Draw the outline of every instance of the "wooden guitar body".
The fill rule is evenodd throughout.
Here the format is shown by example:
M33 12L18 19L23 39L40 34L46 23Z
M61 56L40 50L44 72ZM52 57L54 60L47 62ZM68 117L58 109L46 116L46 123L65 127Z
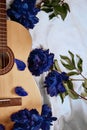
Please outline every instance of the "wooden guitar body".
M40 93L35 81L32 76L27 67L26 67L24 71L19 71L17 68L16 64L14 62L13 68L7 73L3 75L0 75L0 99L5 98L12 98L19 97L21 96L19 96L14 92L14 88L17 86L21 86L22 87L28 92L28 96L20 97L23 99L22 100L22 105L18 106L0 107L0 123L4 124L6 128L6 130L11 130L12 126L13 123L11 122L10 117L11 114L25 108L29 109L29 110L33 108L38 110L40 114L41 110L42 103L41 98L41 97ZM10 47L14 54L14 57L17 59L21 60L27 64L27 59L30 52L31 51L32 41L31 37L28 31L23 26L18 23L8 20L7 23L7 46Z

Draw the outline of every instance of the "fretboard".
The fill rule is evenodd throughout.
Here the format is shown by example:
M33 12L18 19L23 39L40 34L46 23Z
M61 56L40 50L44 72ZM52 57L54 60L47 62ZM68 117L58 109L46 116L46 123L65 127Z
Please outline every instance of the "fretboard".
M6 8L6 0L0 0L0 45L7 45L7 22L6 17L7 19Z

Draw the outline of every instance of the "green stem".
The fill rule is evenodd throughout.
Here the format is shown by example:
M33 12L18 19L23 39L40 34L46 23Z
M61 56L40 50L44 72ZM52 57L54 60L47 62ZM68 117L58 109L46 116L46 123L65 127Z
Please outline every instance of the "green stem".
M85 79L87 79L77 68L76 69L79 74L80 75Z
M36 3L36 7L39 8L41 7L41 4L46 0L41 0L37 5Z
M84 97L79 94L73 90L71 90L75 93L81 98L85 100L87 100L87 98Z
M83 76L81 72L80 75L85 79L87 79L84 75Z
M68 78L72 81L84 81L84 79L76 79Z

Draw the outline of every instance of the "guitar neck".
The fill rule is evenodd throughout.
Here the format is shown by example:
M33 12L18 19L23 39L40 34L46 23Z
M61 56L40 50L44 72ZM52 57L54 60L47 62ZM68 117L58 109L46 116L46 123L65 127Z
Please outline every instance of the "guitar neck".
M6 45L7 43L7 19L6 6L6 0L2 0L0 3L0 45Z

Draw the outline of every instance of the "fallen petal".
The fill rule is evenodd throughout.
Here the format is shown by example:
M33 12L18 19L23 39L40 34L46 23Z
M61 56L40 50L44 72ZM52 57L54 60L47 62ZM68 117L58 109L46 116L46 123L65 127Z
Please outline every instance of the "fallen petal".
M27 96L28 94L21 86L17 86L15 89L16 94L18 94L20 96Z
M23 61L16 59L15 58L15 62L17 66L17 69L21 71L24 71L26 67L26 65Z

